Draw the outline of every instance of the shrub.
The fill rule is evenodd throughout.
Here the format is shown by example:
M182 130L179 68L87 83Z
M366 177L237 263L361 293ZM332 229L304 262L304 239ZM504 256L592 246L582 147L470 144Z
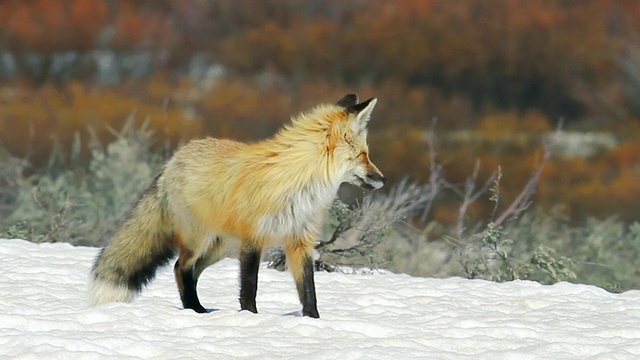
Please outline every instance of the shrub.
M19 181L15 203L15 207L6 220L7 225L13 225L13 229L21 229L23 234L29 234L29 239L35 242L56 242L63 241L78 245L101 245L107 240L132 206L132 202L152 180L163 159L149 150L152 143L152 133L144 127L134 130L134 121L132 117L120 132L114 132L117 139L104 147L96 141L92 146L91 159L87 167L75 162L67 164L57 156L53 155L49 166L42 172L25 178ZM73 150L70 159L75 159ZM77 144L74 149L80 149Z
M359 203L349 206L339 201L335 202L328 213L316 246L316 269L331 271L363 267L371 269L380 268L422 276L482 278L495 281L526 279L547 283L565 280L597 285L612 291L622 291L640 287L640 269L635 265L640 254L640 222L627 223L615 217L602 220L591 218L579 226L573 226L560 207L550 211L529 207L528 198L535 186L535 180L526 184L521 203L498 206L500 173L488 179L478 191L475 186L479 171L474 169L469 179L460 189L444 180L444 169L433 162L429 184L411 184L406 180L388 190L369 193ZM118 227L137 198L161 168L163 157L152 152L153 133L145 127L135 129L132 117L119 132L112 131L116 138L105 146L94 140L91 144L91 159L87 165L76 156L80 145L78 136L69 157L63 157L61 151L54 152L47 168L32 175L26 175L30 170L28 162L14 158L0 150L0 203L2 211L0 237L23 238L38 242L63 241L78 245L102 246ZM438 206L437 199L447 191L460 196L460 209L451 216L459 218L455 227L437 220L430 208ZM485 221L471 218L467 212L472 202L484 196L487 188L493 189L489 197L494 203L494 210ZM283 252L277 249L268 254L271 266L281 268L285 265ZM503 208L516 210L506 216Z
M19 184L23 177L23 173L25 172L29 165L27 161L10 155L1 145L0 147L0 170L0 219L6 219L12 212L16 202Z
M505 227L494 222L499 200L499 182L501 178L500 172L490 190L492 194L490 200L496 204L490 220L481 236L480 241L474 241L461 248L459 260L462 266L465 277L473 279L478 278L501 282L522 279L534 280L543 283L548 284L576 278L576 274L572 270L575 261L563 256L556 259L555 250L546 245L535 245L530 238L519 238L517 245L508 236Z

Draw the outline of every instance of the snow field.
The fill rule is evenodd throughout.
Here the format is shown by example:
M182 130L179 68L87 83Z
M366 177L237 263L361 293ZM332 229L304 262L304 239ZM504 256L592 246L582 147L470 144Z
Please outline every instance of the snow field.
M0 359L70 358L75 359L194 359L198 358L233 359L280 359L284 358L333 359L640 359L640 291L612 294L593 286L562 283L547 287L527 280L502 284L458 278L434 279L387 273L355 274L315 273L321 319L300 318L300 308L291 275L262 267L259 274L258 314L238 311L238 262L234 259L225 259L205 271L199 281L199 296L204 306L213 310L206 315L182 309L170 265L162 269L153 283L132 303L111 303L90 309L85 302L88 273L97 249L60 244L35 244L20 240L0 240Z

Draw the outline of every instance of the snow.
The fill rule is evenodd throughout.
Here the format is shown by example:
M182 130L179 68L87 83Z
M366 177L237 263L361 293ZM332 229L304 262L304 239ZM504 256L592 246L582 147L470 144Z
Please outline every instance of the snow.
M321 319L302 318L291 275L262 267L260 272L258 298L259 315L238 311L238 262L234 259L225 259L205 271L199 282L200 299L212 312L204 315L181 309L171 266L162 269L153 283L132 303L112 303L93 308L87 306L85 300L88 272L97 249L63 244L35 244L20 240L0 240L0 358L35 359L46 358L101 359L108 358L151 359L244 358L277 359L286 358L329 359L640 359L640 291L613 294L592 286L564 283L548 286L526 281L499 283L458 278L438 279L412 277L407 275L375 272L364 274L316 273L316 281Z

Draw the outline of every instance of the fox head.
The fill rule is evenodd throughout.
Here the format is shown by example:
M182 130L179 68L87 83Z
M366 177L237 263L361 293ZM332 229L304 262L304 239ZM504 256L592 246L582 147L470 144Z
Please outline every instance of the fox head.
M357 94L347 94L335 104L343 109L343 116L339 126L335 126L330 136L330 142L333 149L333 155L339 164L344 167L344 181L360 187L366 190L373 190L381 188L386 181L385 177L369 158L369 151L367 143L367 127L372 111L378 99L372 98L359 103Z

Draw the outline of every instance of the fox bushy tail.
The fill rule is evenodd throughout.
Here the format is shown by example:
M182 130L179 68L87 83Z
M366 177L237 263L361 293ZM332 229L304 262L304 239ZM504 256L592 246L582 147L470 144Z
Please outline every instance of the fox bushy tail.
M166 203L163 195L158 188L158 179L157 177L140 199L125 222L109 242L100 252L93 265L91 272L91 281L88 294L88 302L93 305L111 302L130 302L155 275L157 268L166 264L174 256L176 251L173 234L169 225Z

